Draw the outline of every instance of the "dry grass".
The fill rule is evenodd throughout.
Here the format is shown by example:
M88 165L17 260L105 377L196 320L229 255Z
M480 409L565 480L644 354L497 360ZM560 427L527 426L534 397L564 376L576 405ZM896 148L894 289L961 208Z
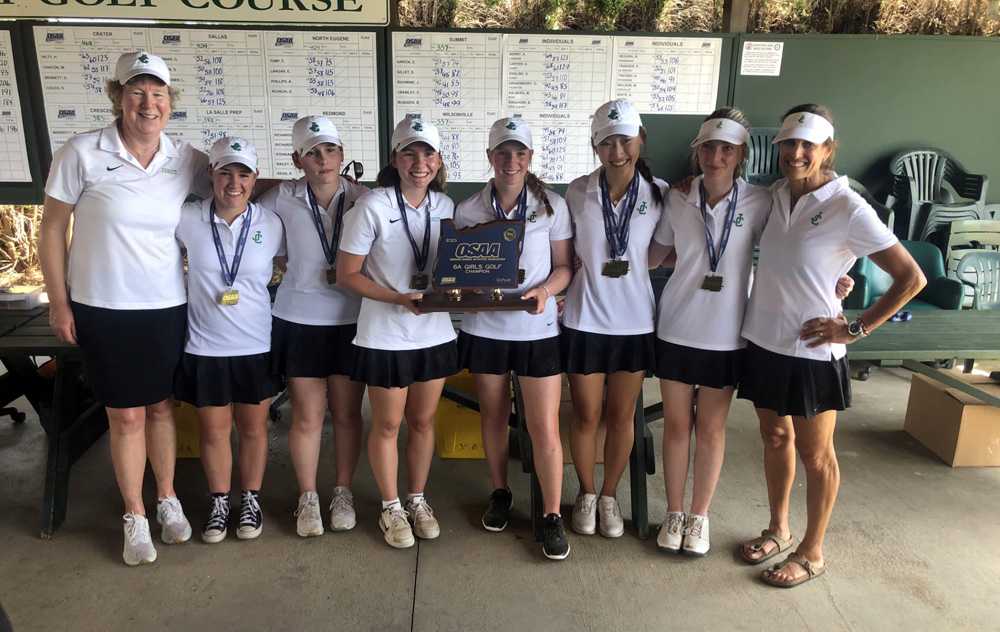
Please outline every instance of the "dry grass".
M42 212L42 206L27 205L23 206L0 205L0 287L9 287L13 285L37 285L43 283L38 256L37 244Z
M399 4L400 26L417 28L434 27L535 29L570 29L594 31L713 32L722 30L722 1L716 0L400 0ZM848 33L1000 35L1000 0L752 0L750 7L750 32L816 33Z

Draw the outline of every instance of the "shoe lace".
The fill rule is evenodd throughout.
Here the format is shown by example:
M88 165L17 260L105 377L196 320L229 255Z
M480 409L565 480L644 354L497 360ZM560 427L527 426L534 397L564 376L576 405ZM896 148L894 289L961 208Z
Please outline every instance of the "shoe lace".
M580 511L585 514L589 514L593 512L596 505L596 499L591 500L583 497L581 497L580 507Z
M184 515L179 500L174 497L163 499L158 505L158 509L162 515L163 521L169 523L179 520Z
M148 521L137 519L135 516L129 515L124 518L126 534L130 542L134 542L150 540Z
M314 511L318 511L318 497L314 495L310 495L301 500L294 514L295 518L305 512Z
M672 513L668 515L668 523L667 527L669 532L678 532L682 530L684 525L683 518L683 514L677 513Z
M688 522L686 530L689 535L699 538L701 537L704 523L704 519L700 517L693 517Z
M230 508L228 498L224 496L213 496L209 517L207 521L205 531L215 529L220 531L225 529L227 525Z
M336 494L331 501L330 508L330 512L348 511L354 507L351 498L345 494Z
M426 501L427 500L420 498L422 499L417 499L411 502L409 508L409 513L413 515L415 519L421 519L427 517L433 517L433 510Z
M255 494L248 492L243 492L241 500L241 505L240 524L256 524L259 518L261 511L258 499Z
M388 520L389 526L393 528L403 526L404 524L409 527L409 520L410 512L409 512L401 507L393 507L388 510Z

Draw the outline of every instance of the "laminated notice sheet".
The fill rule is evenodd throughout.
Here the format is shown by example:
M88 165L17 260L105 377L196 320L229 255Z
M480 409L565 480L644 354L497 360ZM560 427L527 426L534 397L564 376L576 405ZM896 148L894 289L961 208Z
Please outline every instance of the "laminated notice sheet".
M12 50L11 32L0 29L0 182L32 182L32 177L28 160L20 102Z
M104 83L113 76L115 62L121 53L143 49L163 57L171 71L172 85L181 92L166 130L171 137L183 139L206 151L216 139L226 135L242 136L254 143L258 151L261 178L290 178L302 174L292 166L291 127L297 118L311 114L326 114L336 124L344 142L345 159L361 161L373 176L381 165L378 118L376 36L371 32L264 31L235 29L218 30L124 27L36 26L34 32L47 122L52 152L74 134L108 125L113 118Z

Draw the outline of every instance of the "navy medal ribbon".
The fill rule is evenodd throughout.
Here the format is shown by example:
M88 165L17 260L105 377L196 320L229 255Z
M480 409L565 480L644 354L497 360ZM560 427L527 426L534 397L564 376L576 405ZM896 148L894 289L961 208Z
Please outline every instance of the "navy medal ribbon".
M321 209L310 186L307 183L307 197L317 232L319 236L328 265L333 266L335 261L343 224L344 207L347 194L346 188L342 193L337 205L335 216L333 222L333 232L330 240L328 242L322 219Z
M214 244L220 263L224 283L231 289L234 285L245 247L250 228L252 217L252 204L248 204L241 229L233 256L232 266L227 262L218 228L215 221L215 205L214 200L211 205L211 216L210 221Z
M612 207L606 175L602 169L600 176L600 188L604 226L609 248L610 257L613 261L620 259L627 250L629 238L630 220L637 202L640 174L636 171L626 193L625 204L620 216L616 218Z
M715 274L728 243L734 219L738 196L738 184L734 181L731 193L727 212L725 218L718 248L716 248L710 227L707 211L707 193L702 180L699 184L700 202L700 209L704 224L706 244L711 272Z
M418 248L416 241L410 229L406 211L406 206L398 184L395 187L396 198L400 210L401 216L413 253L418 273L422 273L426 267L430 252L430 238L431 230L430 191L427 192L427 202L425 222L425 229L422 242L422 247Z

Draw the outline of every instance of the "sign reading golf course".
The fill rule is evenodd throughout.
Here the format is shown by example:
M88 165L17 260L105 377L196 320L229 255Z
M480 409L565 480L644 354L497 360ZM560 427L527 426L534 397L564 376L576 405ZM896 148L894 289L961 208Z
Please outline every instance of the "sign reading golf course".
M389 5L387 0L0 0L0 18L47 18L133 19L238 22L299 23L316 23L350 25L386 25L389 19Z

